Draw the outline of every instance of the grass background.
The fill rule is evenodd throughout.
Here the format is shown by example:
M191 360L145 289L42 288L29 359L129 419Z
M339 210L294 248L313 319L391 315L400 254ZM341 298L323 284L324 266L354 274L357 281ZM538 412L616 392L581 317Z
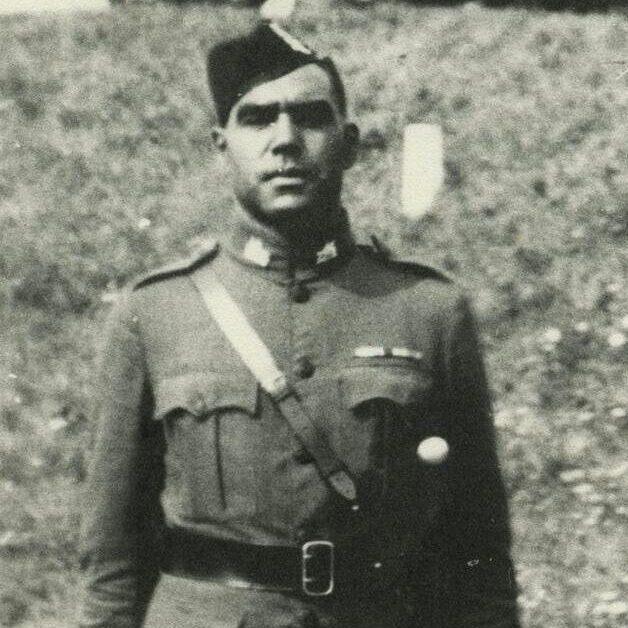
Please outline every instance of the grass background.
M378 3L363 11L335 1L304 2L293 31L338 60L363 137L360 159L347 181L345 200L358 235L376 233L396 250L434 261L458 277L473 295L482 327L495 399L501 458L510 494L523 615L527 628L620 628L628 618L627 532L628 334L628 12L618 6L602 13L553 12L544 7ZM75 547L80 492L92 427L90 412L93 353L115 292L134 274L189 251L207 233L220 227L227 198L226 179L209 144L209 130L214 118L204 80L204 51L214 42L252 24L257 12L243 5L129 2L104 15L13 16L0 18L0 432L0 624L6 626L71 627L76 597ZM441 124L445 133L447 181L432 213L413 222L398 214L401 131L405 123L418 121Z

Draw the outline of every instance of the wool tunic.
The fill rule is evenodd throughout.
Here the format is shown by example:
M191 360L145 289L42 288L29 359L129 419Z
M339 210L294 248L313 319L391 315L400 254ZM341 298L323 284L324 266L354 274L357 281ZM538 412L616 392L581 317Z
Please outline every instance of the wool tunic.
M150 275L130 287L113 311L102 353L97 437L86 495L81 550L86 589L80 622L83 628L237 627L324 626L348 628L514 628L518 627L506 501L497 459L489 396L477 335L468 300L451 280L425 265L398 262L369 247L356 246L348 232L320 245L305 264L285 260L272 242L244 233L186 262ZM351 577L337 583L333 595L314 599L299 593L246 588L170 574L164 563L166 531L182 529L198 538L219 539L253 545L296 548L310 540L330 540ZM272 399L264 392L210 316L191 278L207 271L216 274L266 344L312 418L357 482L358 508L343 509ZM442 460L427 459L418 446L434 436L447 443L448 453Z

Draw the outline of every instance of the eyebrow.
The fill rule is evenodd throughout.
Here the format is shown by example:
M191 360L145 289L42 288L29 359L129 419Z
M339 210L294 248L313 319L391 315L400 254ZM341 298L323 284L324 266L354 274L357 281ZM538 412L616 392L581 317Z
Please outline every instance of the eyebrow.
M334 113L332 106L326 99L315 99L294 102L282 103L277 102L264 104L247 103L242 105L237 112L236 118L239 123L245 123L247 119L252 117L258 119L266 124L270 124L276 120L280 112L284 111L293 116L300 122L306 117L311 116L314 123L327 123L333 119Z
M279 113L279 107L278 103L261 105L255 104L245 104L240 107L237 112L237 120L242 123L248 116L258 116L275 119Z

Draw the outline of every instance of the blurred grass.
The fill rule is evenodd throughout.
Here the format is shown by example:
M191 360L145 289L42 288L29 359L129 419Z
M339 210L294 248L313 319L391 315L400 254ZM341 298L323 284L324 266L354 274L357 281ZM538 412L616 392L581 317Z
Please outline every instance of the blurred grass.
M511 496L522 609L529 628L618 628L626 624L628 581L626 478L628 323L628 167L628 15L622 10L586 15L471 5L442 6L383 3L361 11L336 2L315 2L301 9L294 31L338 60L363 137L360 161L347 180L345 199L358 234L379 233L395 248L445 266L467 286L475 300L487 346L503 463ZM0 18L0 234L0 567L0 625L67 626L73 609L77 503L89 442L93 352L112 296L131 276L188 250L208 231L219 230L228 194L225 175L210 148L209 130L214 118L205 85L203 55L211 43L251 24L256 12L239 6L198 4L115 7L112 14ZM415 222L398 215L401 128L412 120L442 124L446 136L447 183L432 213Z

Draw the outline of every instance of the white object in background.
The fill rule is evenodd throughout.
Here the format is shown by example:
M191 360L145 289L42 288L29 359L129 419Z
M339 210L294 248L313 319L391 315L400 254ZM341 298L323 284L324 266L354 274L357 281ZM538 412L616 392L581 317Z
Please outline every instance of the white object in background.
M49 12L64 12L79 11L100 12L109 11L111 7L109 0L0 0L0 14L42 13Z
M285 25L289 20L295 9L296 4L296 0L267 0L260 8L261 17L266 20Z
M417 123L407 125L404 130L403 143L402 177L401 190L401 212L409 218L419 218L428 211L444 181L444 159L442 130L439 125Z

